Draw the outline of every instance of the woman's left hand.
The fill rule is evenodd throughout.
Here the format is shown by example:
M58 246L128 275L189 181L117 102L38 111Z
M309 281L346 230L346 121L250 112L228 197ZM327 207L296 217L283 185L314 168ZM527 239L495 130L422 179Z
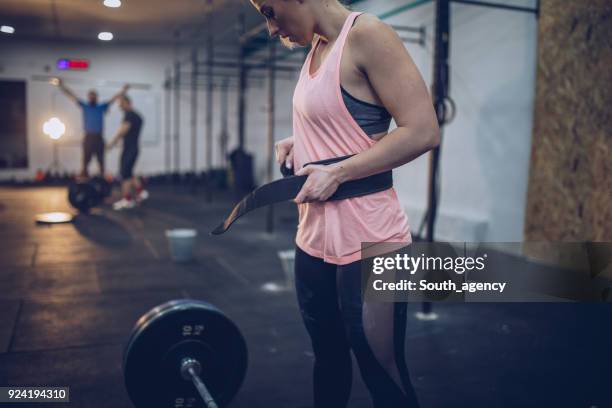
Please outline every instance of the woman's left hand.
M340 184L339 170L342 169L336 165L332 164L330 165L309 165L302 168L294 174L297 176L307 175L308 176L300 191L294 200L296 204L315 201L324 201L334 194Z

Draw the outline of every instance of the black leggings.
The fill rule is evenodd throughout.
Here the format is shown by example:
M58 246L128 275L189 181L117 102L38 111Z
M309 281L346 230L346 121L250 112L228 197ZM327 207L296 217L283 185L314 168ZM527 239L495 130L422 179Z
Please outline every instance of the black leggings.
M360 261L345 265L338 265L327 263L296 248L295 267L295 279L298 301L304 322L311 339L315 358L313 378L315 408L337 408L346 407L349 399L352 381L352 366L350 351L355 355L363 379L372 397L375 408L409 408L418 407L416 395L410 380L404 357L404 347L407 307L406 303L378 303L362 302Z

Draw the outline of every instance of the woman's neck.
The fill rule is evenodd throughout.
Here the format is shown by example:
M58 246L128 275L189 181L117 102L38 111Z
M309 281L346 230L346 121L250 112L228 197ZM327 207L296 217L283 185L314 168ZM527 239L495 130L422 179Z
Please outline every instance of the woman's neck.
M326 2L317 9L318 15L315 16L315 25L314 32L320 36L322 41L326 43L334 42L339 36L345 21L350 13L351 12L335 1L330 2Z

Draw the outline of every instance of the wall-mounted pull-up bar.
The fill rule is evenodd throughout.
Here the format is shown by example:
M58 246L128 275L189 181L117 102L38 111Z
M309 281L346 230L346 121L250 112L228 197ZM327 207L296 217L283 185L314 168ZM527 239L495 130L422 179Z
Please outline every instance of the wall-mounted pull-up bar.
M493 3L481 1L471 0L451 0L452 3L459 3L463 4L479 6L495 8L509 10L513 11L533 13L539 16L539 0L536 1L536 7L534 8L525 7L510 5L499 3Z

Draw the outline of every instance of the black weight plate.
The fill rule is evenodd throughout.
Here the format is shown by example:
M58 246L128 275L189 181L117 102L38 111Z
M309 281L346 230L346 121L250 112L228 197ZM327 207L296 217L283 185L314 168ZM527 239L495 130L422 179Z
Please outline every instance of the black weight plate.
M88 212L89 209L99 204L102 199L92 184L84 182L76 182L78 183L73 183L69 186L68 199L71 205L76 209L82 212Z
M139 334L143 328L149 324L149 321L161 314L166 310L179 305L189 304L192 301L183 299L181 300L176 300L167 302L157 306L150 310L139 318L132 331L129 339L124 350L123 359L123 365L125 368L126 362L126 358L128 355L129 348L135 335Z
M98 193L103 198L110 196L111 192L111 185L102 177L98 176L91 178L90 182L94 187Z
M123 368L126 388L131 399L136 407L169 407L184 406L203 407L203 402L194 385L180 376L180 363L184 357L191 357L197 359L202 367L201 377L218 405L225 406L238 391L246 373L247 363L247 351L244 339L235 324L218 309L205 302L190 300L181 300L166 303L151 310L139 320L133 330L129 341L124 351Z
M233 324L219 311L210 305L202 302L186 301L175 301L159 306L142 317L136 325L124 356L124 363L128 393L132 394L129 379L130 366L134 364L134 345L148 343L141 340L141 336L148 337L153 329L148 329L159 324L160 320L166 319L166 326L173 319L172 315L180 312L185 318L185 309L193 309L201 315L186 326L194 330L201 330L202 324L192 322L208 321L209 333L192 333L188 336L181 334L182 340L172 345L163 358L156 354L154 359L163 359L162 366L175 359L177 368L181 359L189 354L200 361L204 368L202 376L216 398L219 404L224 404L235 394L244 375L246 368L246 347L241 336ZM175 381L178 375L178 369L159 382L160 387L173 381L179 386L183 383L183 389L189 394L184 394L182 390L177 390L172 387L168 387L172 392L169 401L173 406L181 402L185 403L186 399L200 403L200 399L193 386L188 381ZM239 337L238 347L231 350L225 362L221 364L212 356L227 352L222 348L230 348L235 342L236 333ZM215 327L214 320L220 318L225 324L217 325L217 331L211 339L210 330ZM146 405L155 399L157 407L161 397L156 394ZM183 339L191 337L207 341L187 341ZM241 373L239 382L230 379ZM162 342L167 345L173 343L172 339ZM237 384L234 391L231 386L232 382ZM237 365L233 362L243 360L243 363ZM148 390L140 390L149 394ZM202 314L208 315L203 318ZM225 331L229 326L230 330Z

